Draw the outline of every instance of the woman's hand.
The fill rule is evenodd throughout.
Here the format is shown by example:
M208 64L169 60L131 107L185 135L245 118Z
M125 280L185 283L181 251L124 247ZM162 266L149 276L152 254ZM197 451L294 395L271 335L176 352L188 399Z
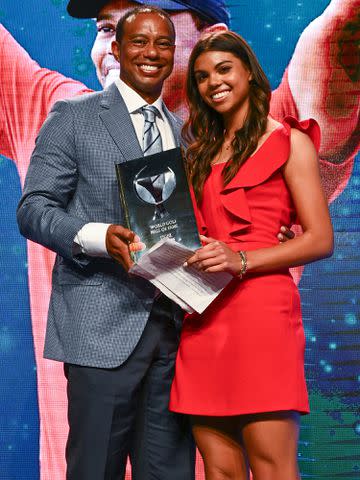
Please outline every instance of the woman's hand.
M194 255L187 260L186 264L200 270L208 272L227 272L235 276L239 274L241 270L242 264L239 254L231 249L224 243L209 237L207 237L200 235L201 240L205 245L196 251Z

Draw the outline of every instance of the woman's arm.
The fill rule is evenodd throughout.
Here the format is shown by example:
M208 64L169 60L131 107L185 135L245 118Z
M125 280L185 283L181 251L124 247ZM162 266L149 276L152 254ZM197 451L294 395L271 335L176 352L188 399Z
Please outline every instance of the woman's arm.
M283 244L273 247L248 252L248 270L258 272L275 270L287 267L292 267L305 264L331 255L333 250L333 232L327 204L321 184L317 156L314 146L307 135L293 128L291 134L291 152L283 171L285 179L292 196L299 221L303 230L303 234Z
M293 128L291 134L291 150L289 158L284 167L283 173L294 202L298 217L303 229L303 234L282 244L267 248L263 248L247 252L248 272L268 272L305 264L331 255L333 250L333 232L326 200L321 185L317 156L314 146L307 135ZM193 265L200 269L212 272L227 271L235 275L241 271L242 262L239 255L233 251L224 243L204 237L205 246L197 251L188 261L188 265Z

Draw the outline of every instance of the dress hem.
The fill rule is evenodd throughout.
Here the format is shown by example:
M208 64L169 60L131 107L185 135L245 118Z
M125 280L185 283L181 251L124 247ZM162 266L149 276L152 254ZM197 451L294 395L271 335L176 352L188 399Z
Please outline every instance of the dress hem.
M267 410L263 410L259 411L259 410L250 411L242 412L244 411L234 413L230 413L227 411L224 413L217 410L215 414L214 410L210 412L190 411L187 409L177 409L169 407L169 411L179 414L201 416L224 417L231 416L252 415L269 413L287 411L293 411L297 412L301 415L306 415L310 413L310 409L303 409L291 407L275 408Z

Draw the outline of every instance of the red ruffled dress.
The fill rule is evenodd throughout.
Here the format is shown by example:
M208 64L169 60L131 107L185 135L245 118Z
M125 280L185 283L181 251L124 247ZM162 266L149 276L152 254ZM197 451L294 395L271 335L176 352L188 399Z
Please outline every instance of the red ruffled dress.
M170 410L187 414L217 416L235 415L284 410L295 410L306 414L309 410L308 398L304 372L304 354L305 340L302 322L299 292L289 272L285 270L269 273L249 273L241 280L234 278L213 303L201 314L187 315L184 321L176 363L176 370L170 396ZM227 186L223 187L221 173L224 164L214 165L204 187L202 204L196 211L200 233L226 242L234 251L258 249L278 244L277 235L281 226L295 222L296 214L290 194L282 174L282 167L289 157L291 128L296 128L308 134L318 149L320 141L320 129L314 120L299 122L289 116L268 138L262 146L243 164L238 173Z

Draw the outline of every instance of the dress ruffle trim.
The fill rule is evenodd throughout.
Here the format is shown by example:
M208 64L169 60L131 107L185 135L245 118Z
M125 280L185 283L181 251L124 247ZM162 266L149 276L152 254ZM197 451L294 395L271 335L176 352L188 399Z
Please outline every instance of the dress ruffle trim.
M236 236L240 232L250 226L252 222L251 214L246 197L245 188L253 187L264 182L269 178L286 163L290 153L290 140L291 128L296 128L309 136L318 151L320 143L320 130L316 121L311 119L300 122L293 117L286 117L283 121L282 125L275 129L264 143L253 155L246 160L235 177L224 187L220 194L220 198L224 208L232 217L236 217L236 221L233 223L235 228L230 233L231 236ZM260 164L258 157L261 151L263 159ZM276 141L280 135L285 141ZM274 148L276 144L276 153ZM205 225L202 226L206 229Z
M194 209L194 212L198 230L199 234L206 236L208 234L208 230L205 224L205 222L201 211L197 204L197 203L194 191L191 185L190 190L190 194Z

